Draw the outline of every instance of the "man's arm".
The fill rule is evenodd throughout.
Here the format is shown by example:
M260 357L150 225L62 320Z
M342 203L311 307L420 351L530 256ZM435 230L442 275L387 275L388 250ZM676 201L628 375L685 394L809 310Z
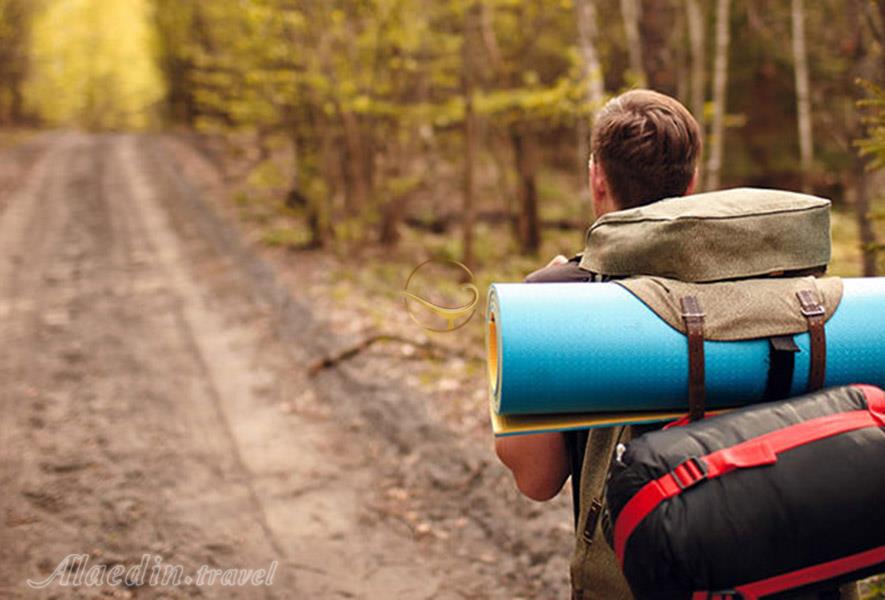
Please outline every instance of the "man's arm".
M495 448L497 456L513 473L518 488L525 495L534 500L541 501L549 500L558 494L570 474L570 469L564 436L560 432L500 437L495 439Z
M555 432L495 438L495 447L498 457L513 473L517 486L523 494L537 501L549 500L558 494L570 474L570 468L565 439L562 433ZM570 260L561 255L554 258L543 268L531 274L526 278L526 282L533 283L573 281L587 281L590 274L579 270L577 258Z

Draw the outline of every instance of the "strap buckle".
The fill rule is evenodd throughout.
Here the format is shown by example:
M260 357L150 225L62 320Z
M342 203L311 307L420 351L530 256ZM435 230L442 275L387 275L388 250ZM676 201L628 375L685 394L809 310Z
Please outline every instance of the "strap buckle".
M711 591L707 593L705 600L743 600L744 596L742 593L736 590L722 590L718 591Z
M799 298L802 314L806 317L816 317L825 316L826 312L824 306L819 302L814 297L810 290L802 290L797 293L798 300Z
M811 307L807 307L807 308L803 305L801 309L803 316L807 317L811 317L824 316L826 313L825 309L822 305L818 304Z
M669 473L682 492L708 478L708 466L700 457L690 457L681 463Z
M681 315L683 318L696 319L702 319L706 316L695 296L686 296L681 299L681 305L682 311Z

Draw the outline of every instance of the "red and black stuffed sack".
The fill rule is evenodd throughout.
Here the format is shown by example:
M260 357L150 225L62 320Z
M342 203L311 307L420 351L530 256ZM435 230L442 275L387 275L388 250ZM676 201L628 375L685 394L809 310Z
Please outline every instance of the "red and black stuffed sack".
M762 598L787 597L796 590L809 591L885 571L885 392L873 386L855 385L823 390L790 400L752 406L679 427L649 433L631 442L614 462L606 496L610 513L608 535L632 590L638 599Z

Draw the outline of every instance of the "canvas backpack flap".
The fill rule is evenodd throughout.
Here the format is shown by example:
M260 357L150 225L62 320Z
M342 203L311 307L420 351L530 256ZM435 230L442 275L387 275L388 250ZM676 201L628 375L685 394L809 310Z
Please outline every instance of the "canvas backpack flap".
M817 278L809 276L794 278L767 278L699 284L658 277L633 277L616 282L634 295L676 330L686 333L680 300L687 296L695 296L705 312L704 339L718 341L732 341L798 334L807 331L808 323L801 310L797 295L800 291L809 290L818 298L826 311L825 320L831 318L837 309L843 294L842 278L835 277Z
M608 277L652 275L692 282L709 282L762 276L823 267L829 262L831 250L829 200L809 195L777 190L749 188L738 188L662 200L645 206L608 213L596 221L588 230L580 268Z

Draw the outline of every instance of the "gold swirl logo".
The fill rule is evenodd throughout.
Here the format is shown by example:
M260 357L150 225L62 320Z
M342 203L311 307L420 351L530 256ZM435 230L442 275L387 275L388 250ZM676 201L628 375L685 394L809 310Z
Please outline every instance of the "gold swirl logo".
M435 332L449 332L461 328L471 320L476 311L480 295L478 288L473 282L474 278L473 274L467 266L457 261L452 260L430 259L418 265L411 273L407 279L402 293L406 310L412 320L426 331ZM469 281L460 284L458 288L471 294L471 299L466 303L455 306L445 306L426 298L426 292L420 296L417 289L427 287L418 285L419 274L431 265L446 265L450 268L454 266L466 276ZM445 323L445 327L441 328L418 318L416 308L422 308L422 313L431 313L438 323L441 319Z

